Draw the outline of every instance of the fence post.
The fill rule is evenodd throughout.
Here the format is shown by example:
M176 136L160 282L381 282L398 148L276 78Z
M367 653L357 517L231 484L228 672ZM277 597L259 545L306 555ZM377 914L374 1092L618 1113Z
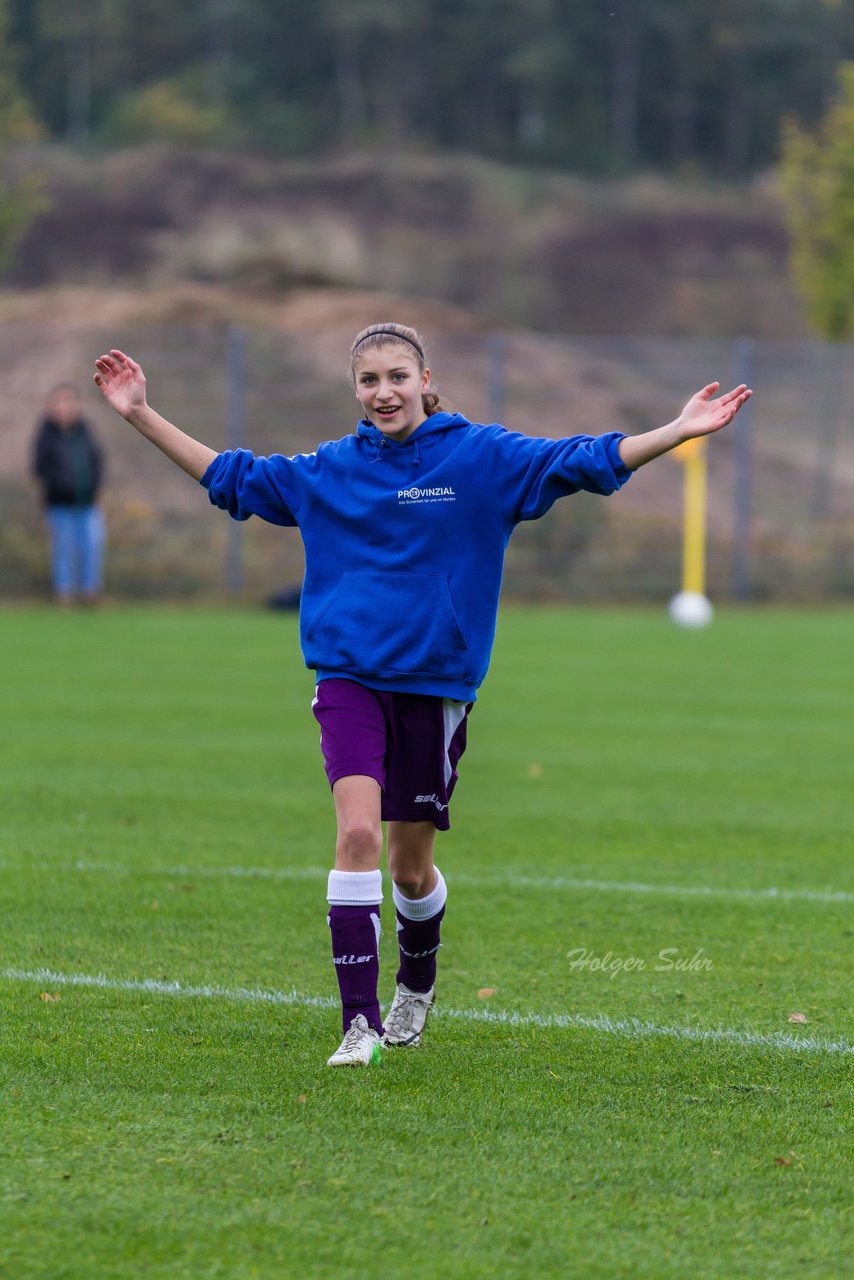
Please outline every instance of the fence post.
M752 446L753 410L752 401L748 400L739 412L734 423L735 465L733 529L733 554L731 576L731 594L737 600L749 600L752 595L750 568L750 548L752 497ZM754 341L747 336L736 339L734 346L735 379L737 384L751 385L754 361Z
M245 437L245 405L247 350L247 334L245 328L233 326L228 329L226 347L227 391L227 447L232 450L244 447ZM244 582L242 527L239 522L228 520L228 535L226 573L227 589L230 595L238 596L243 592Z
M487 421L499 423L503 422L506 394L506 366L507 344L506 337L503 333L494 332L487 335Z

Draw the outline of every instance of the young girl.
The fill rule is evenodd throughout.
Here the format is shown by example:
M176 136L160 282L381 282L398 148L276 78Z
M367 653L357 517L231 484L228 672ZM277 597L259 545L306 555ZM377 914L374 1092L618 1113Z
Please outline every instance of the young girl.
M363 415L354 434L319 445L314 453L263 458L242 449L218 453L189 437L148 407L144 372L130 357L116 349L96 360L95 382L116 411L208 490L210 501L241 521L254 513L275 524L299 527L305 545L306 571L301 603L300 638L306 665L317 672L313 711L321 727L321 748L337 816L335 864L328 881L329 924L343 1013L343 1042L327 1062L331 1066L367 1065L380 1060L380 1046L419 1046L434 995L436 957L448 890L433 858L436 831L450 828L448 809L466 739L467 719L488 666L494 636L504 553L516 524L543 516L558 498L582 489L606 495L620 489L635 469L691 438L710 434L728 423L752 393L743 385L713 400L719 384L713 382L691 397L677 420L645 434L531 438L496 425L480 425L443 409L430 382L423 341L415 329L385 322L362 330L351 348L351 378ZM383 821L386 825L400 955L396 992L383 1026L377 995Z

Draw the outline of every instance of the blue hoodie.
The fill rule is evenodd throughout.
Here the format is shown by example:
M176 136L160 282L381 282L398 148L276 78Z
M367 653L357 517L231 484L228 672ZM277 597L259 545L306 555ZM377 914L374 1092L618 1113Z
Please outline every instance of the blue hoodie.
M632 474L618 456L622 433L556 439L527 437L498 425L475 425L461 415L441 412L428 417L404 443L390 440L365 419L348 438L320 444L314 453L259 458L244 450L222 452L201 478L211 502L241 521L255 513L270 523L301 528L307 567L301 600L300 637L306 667L316 670L318 680L344 676L376 689L406 691L472 701L486 673L493 645L505 549L517 523L542 517L558 498L582 489L605 495L619 489Z

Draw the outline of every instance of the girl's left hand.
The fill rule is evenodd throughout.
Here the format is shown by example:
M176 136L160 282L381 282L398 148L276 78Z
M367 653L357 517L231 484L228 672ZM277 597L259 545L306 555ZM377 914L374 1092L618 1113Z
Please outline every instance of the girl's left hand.
M695 394L683 408L679 420L682 435L685 440L713 433L731 422L735 415L751 396L752 392L744 383L716 399L712 399L721 384L713 382Z

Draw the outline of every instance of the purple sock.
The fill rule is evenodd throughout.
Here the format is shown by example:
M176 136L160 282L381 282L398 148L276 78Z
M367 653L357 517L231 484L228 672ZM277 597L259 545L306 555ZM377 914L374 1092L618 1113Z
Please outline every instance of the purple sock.
M397 932L400 955L400 965L396 977L397 982L416 992L427 992L434 986L437 966L437 954L440 944L440 926L444 915L447 890L442 874L436 868L437 884L427 897L420 899L407 899L395 886L393 891L397 920Z
M361 1013L379 1034L383 1030L377 992L379 971L378 945L380 930L381 872L355 873L333 871L330 875L328 922L331 934L333 958L341 996L343 1029L346 1034L353 1018ZM359 902L359 897L379 899L373 902ZM349 897L352 901L342 902L343 897Z

